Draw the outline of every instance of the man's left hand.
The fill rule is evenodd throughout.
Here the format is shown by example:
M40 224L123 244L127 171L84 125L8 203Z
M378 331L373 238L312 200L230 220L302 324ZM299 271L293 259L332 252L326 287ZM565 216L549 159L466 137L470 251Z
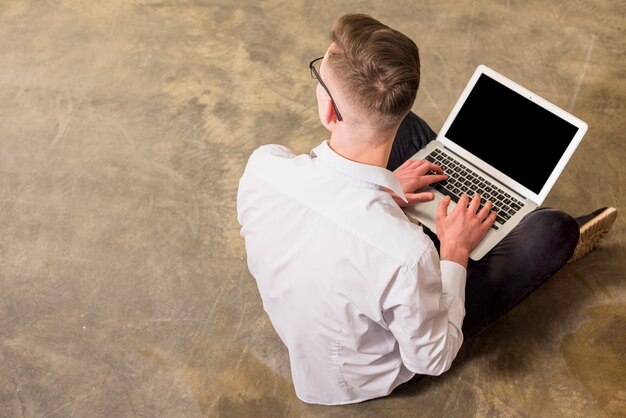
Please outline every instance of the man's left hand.
M396 177L399 181L403 191L409 203L405 203L398 195L391 191L390 192L393 198L400 207L403 207L421 202L426 202L434 199L433 193L429 192L414 193L418 190L428 185L445 180L448 178L440 167L427 161L421 160L415 160L409 159L393 172ZM440 174L426 174L431 171L433 171Z

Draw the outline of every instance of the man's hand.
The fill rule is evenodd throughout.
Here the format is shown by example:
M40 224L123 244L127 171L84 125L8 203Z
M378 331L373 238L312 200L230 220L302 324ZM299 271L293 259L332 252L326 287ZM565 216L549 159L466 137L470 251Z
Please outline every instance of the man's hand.
M437 234L441 244L440 249L441 258L456 262L466 267L470 253L478 244L486 234L496 219L496 212L491 210L493 202L487 201L479 211L480 197L477 193L470 201L467 195L463 194L454 209L449 215L447 211L451 198L447 196L439 203L436 221L437 225Z
M430 201L434 199L433 193L427 192L415 193L415 191L421 188L434 183L445 180L449 177L443 174L443 170L438 166L432 163L422 160L415 160L409 159L393 172L399 181L403 191L409 203L405 203L399 196L392 192L390 192L398 205L402 207L417 203ZM435 175L427 175L429 171L440 173Z

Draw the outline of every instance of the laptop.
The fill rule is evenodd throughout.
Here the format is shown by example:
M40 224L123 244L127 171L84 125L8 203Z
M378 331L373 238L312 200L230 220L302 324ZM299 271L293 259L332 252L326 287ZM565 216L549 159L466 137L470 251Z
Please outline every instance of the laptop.
M470 254L470 259L479 260L501 240L530 212L542 204L588 129L586 123L486 66L481 65L475 71L436 138L411 158L418 160L428 160L440 166L449 177L446 181L426 187L422 190L434 192L435 199L430 202L417 204L404 209L407 215L436 233L436 216L438 203L446 194L451 196L450 212L463 191L471 198L476 192L482 196L481 207L488 199L492 201L498 218L481 242Z

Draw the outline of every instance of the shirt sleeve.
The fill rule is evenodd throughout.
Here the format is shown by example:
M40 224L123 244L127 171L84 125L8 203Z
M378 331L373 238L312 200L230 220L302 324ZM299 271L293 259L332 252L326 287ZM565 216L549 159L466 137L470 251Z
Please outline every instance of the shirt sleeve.
M401 267L383 303L383 315L386 323L398 342L402 361L407 368L415 373L430 375L439 375L449 369L463 342L462 325L465 314L464 302L465 298L466 268L456 263L448 261L440 261L434 246L430 245L415 265Z
M263 206L264 201L273 197L265 193L266 183L261 182L260 178L275 169L278 164L282 160L294 158L294 153L288 148L284 146L275 144L267 144L259 147L253 152L248 161L243 174L239 181L239 185L237 193L237 215L238 221L242 228L239 233L245 238L247 229L246 226L253 218L261 216L260 206Z

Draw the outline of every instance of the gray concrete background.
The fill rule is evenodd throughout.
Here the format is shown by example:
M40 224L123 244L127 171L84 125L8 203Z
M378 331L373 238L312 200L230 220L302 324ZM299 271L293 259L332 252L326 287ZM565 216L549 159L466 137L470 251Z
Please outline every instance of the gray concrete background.
M237 225L235 200L238 181L250 152L263 143L282 143L304 153L326 137L315 112L314 83L306 64L325 51L332 22L344 12L366 12L413 38L421 49L423 79L414 109L437 131L476 65L487 64L588 122L590 129L545 204L579 215L606 204L624 208L625 194L626 2L617 0L577 1L279 1L160 1L0 0L0 417L255 416L330 417L475 416L626 416L626 258L623 214L597 251L565 268L487 332L464 346L452 369L441 377L429 378L390 397L350 406L333 408L305 405L296 399L290 379L287 354L264 314L255 284L246 267L244 246Z

